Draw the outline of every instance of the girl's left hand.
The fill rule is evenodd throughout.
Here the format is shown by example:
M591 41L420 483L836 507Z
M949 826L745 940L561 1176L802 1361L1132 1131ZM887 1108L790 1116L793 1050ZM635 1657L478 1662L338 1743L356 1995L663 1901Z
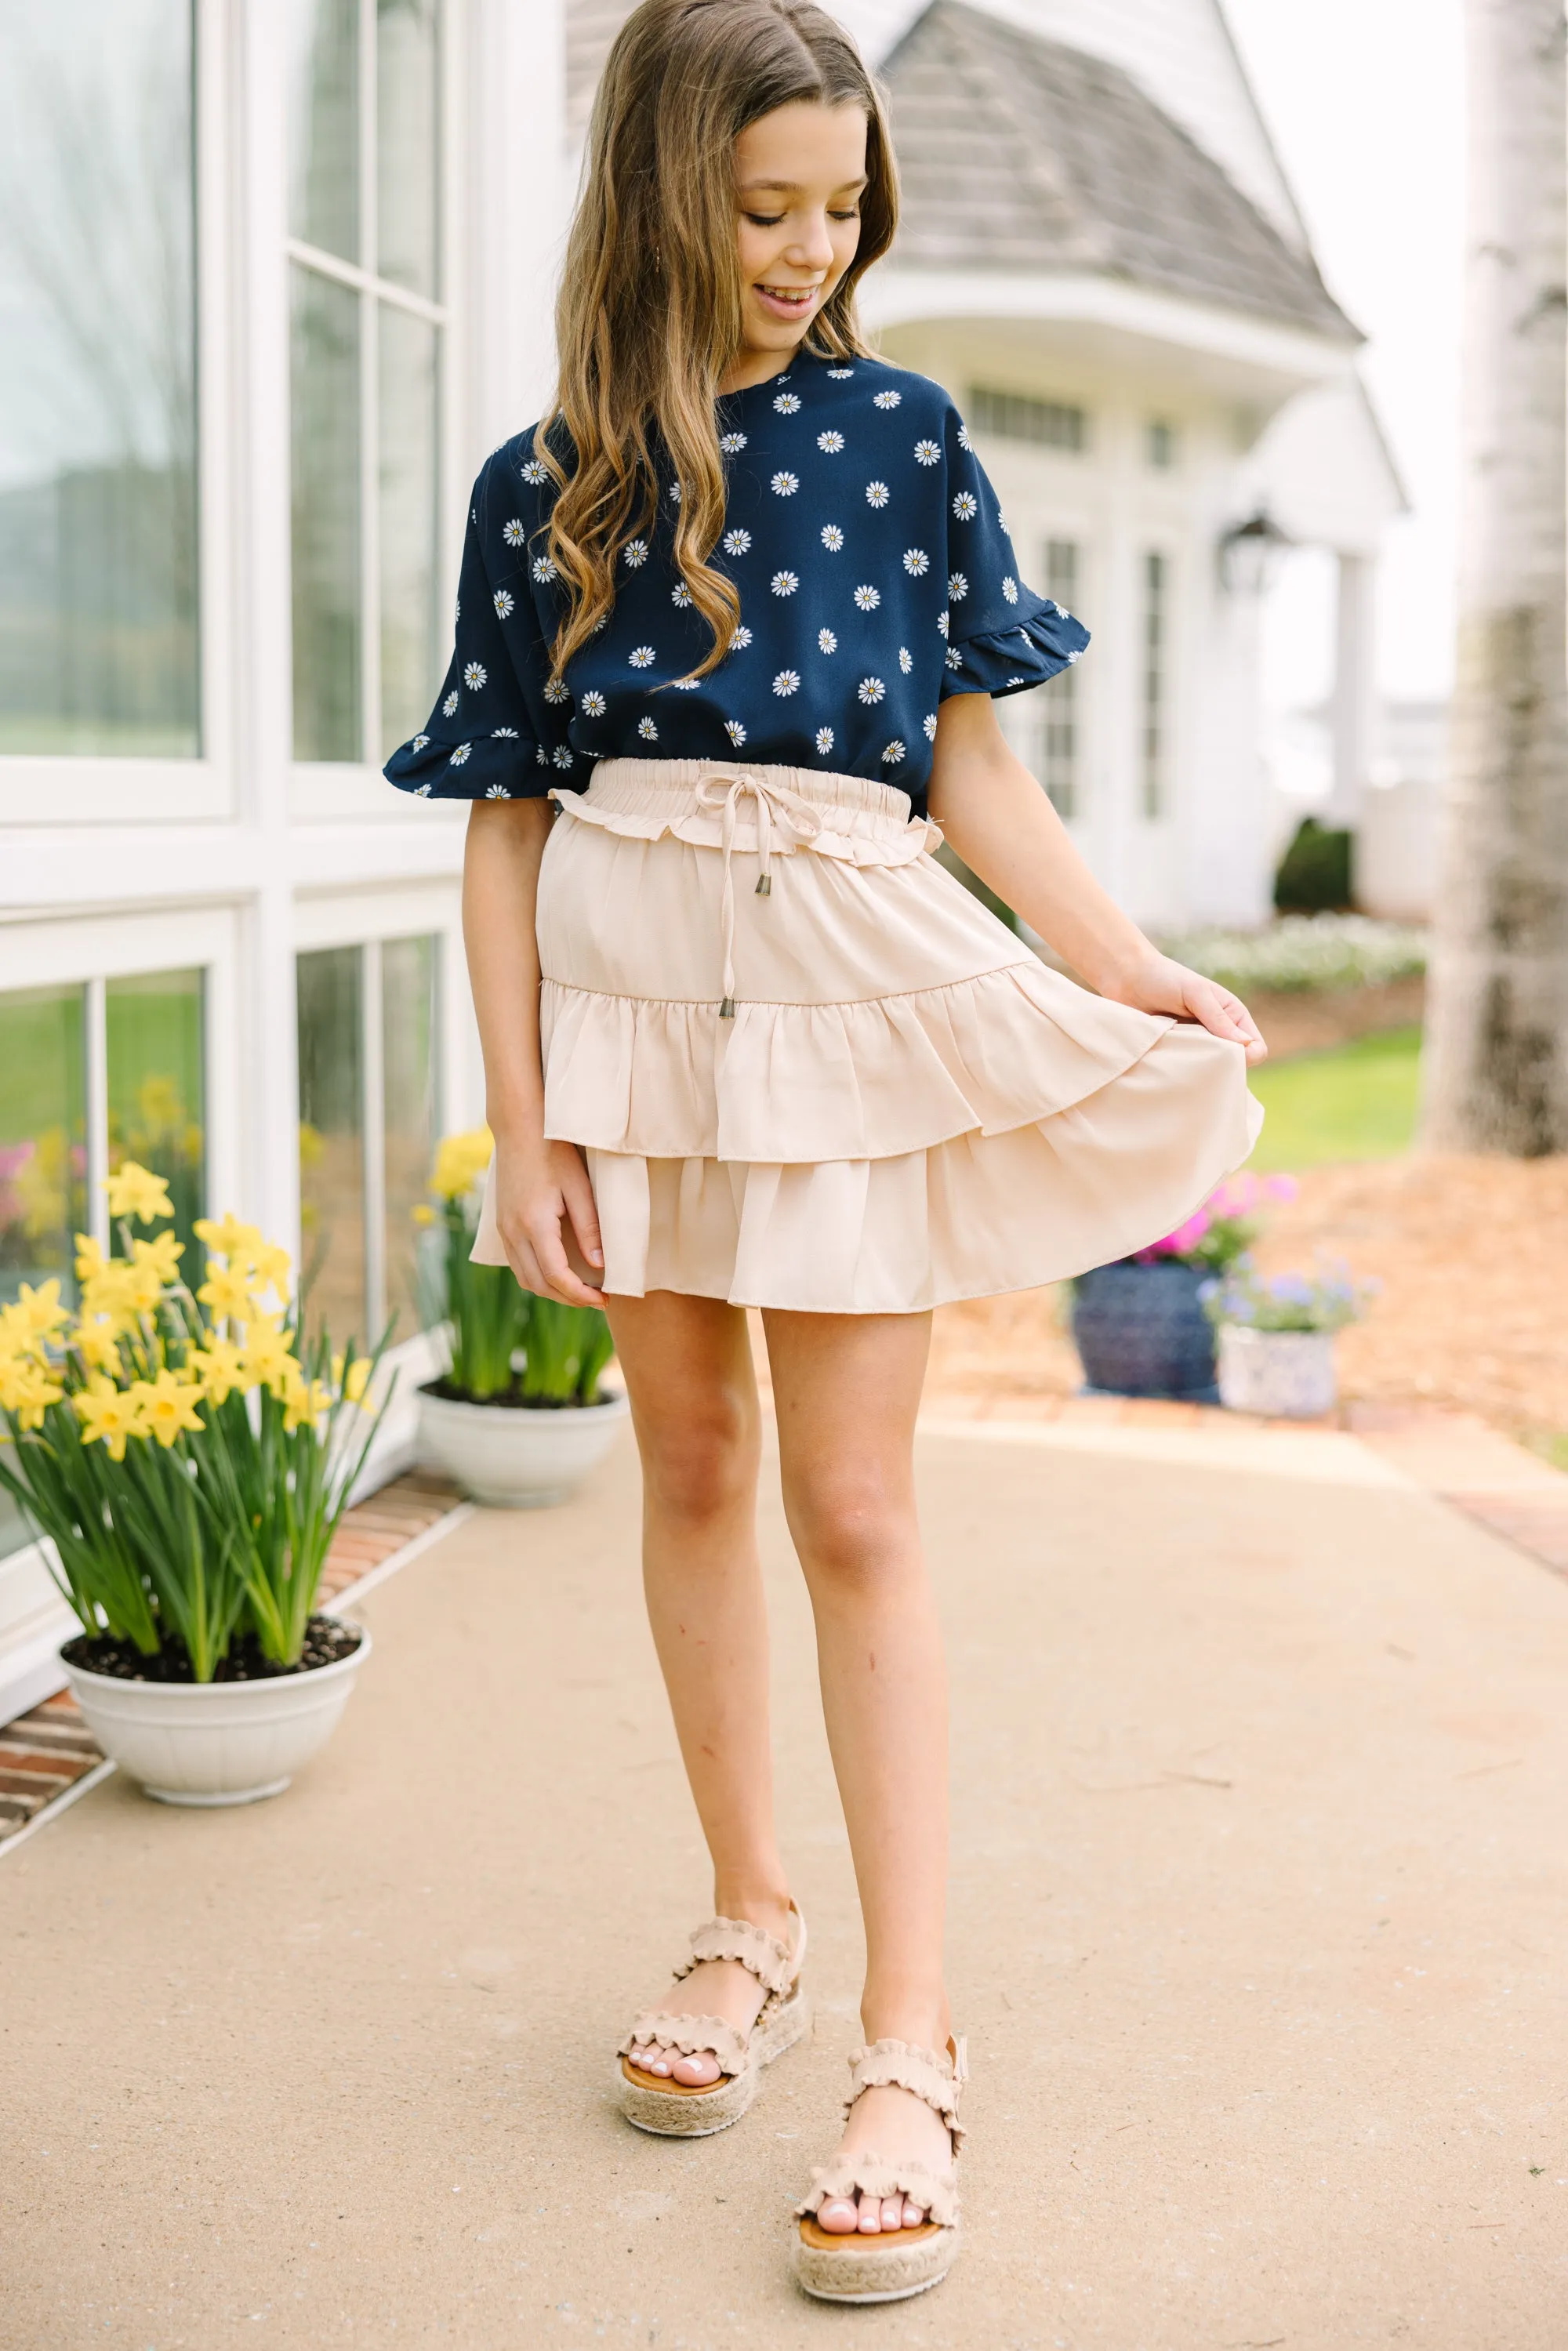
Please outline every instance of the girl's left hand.
M1113 999L1153 1014L1163 1014L1198 1023L1218 1037L1243 1044L1248 1065L1263 1061L1269 1050L1244 1003L1228 989L1165 956L1153 952L1122 985L1103 990Z

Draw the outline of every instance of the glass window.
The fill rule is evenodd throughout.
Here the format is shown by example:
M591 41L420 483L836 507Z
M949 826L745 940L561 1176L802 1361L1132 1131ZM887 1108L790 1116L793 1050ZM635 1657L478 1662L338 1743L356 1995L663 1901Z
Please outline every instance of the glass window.
M1168 420L1151 420L1145 426L1145 455L1148 465L1154 470L1171 470L1176 465L1178 459L1178 438L1176 429Z
M360 0L290 0L289 218L292 233L303 241L351 264L360 260Z
M368 1327L365 1297L363 1063L361 952L355 946L303 954L297 962L301 1210L301 1278L310 1322L326 1325L340 1346L350 1334L364 1335Z
M1070 666L1041 689L1042 716L1042 759L1040 778L1059 814L1070 821L1080 813L1078 670ZM1069 611L1075 611L1081 593L1080 549L1076 542L1051 538L1045 549L1046 592Z
M1167 741L1169 559L1162 551L1148 550L1144 560L1144 627L1142 695L1142 808L1145 818L1155 820L1164 815Z
M428 714L439 656L436 607L438 508L437 392L438 330L426 320L388 307L379 319L380 417L381 693L381 756L386 756L417 729Z
M0 752L194 756L199 747L198 611L192 0L51 0L51 5L0 8L0 89L5 92L5 132L0 143Z
M198 969L109 979L105 992L109 1165L111 1171L131 1158L168 1181L175 1230L186 1249L181 1271L199 1278L205 1251L193 1234L194 1220L205 1213L204 975Z
M378 267L381 276L433 298L437 295L440 212L438 177L440 89L436 0L376 0L376 63Z
M397 1314L396 1339L408 1339L421 1327L415 1289L415 1206L425 1198L437 1134L437 941L423 936L386 942L381 952L384 1086L386 1311Z
M1082 408L977 386L970 390L967 417L974 429L1001 436L1019 439L1072 453L1082 453L1087 443L1087 417Z
M360 297L350 289L313 271L297 266L293 274L292 427L293 700L295 755L304 760L357 761L361 747Z
M0 994L0 1304L15 1301L24 1281L35 1286L57 1276L68 1297L74 1297L73 1234L88 1226L86 1186L85 990L78 985ZM9 1497L0 1492L0 1557L7 1556L32 1539Z

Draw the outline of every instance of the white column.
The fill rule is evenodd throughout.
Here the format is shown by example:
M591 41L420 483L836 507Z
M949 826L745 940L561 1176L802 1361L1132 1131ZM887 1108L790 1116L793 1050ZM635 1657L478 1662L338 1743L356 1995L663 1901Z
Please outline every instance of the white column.
M1337 559L1336 662L1332 700L1333 793L1325 817L1331 824L1353 828L1359 815L1372 756L1376 714L1376 673L1375 602L1377 568L1375 557L1341 552Z

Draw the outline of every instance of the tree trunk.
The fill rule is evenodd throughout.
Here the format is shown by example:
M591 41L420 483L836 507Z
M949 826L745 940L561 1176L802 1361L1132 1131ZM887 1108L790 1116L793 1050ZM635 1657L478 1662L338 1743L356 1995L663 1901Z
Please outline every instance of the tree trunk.
M1568 114L1563 0L1466 0L1469 164L1458 666L1451 724L1444 860L1430 996L1423 1139L1428 1148L1498 1152L1522 1158L1568 1150Z

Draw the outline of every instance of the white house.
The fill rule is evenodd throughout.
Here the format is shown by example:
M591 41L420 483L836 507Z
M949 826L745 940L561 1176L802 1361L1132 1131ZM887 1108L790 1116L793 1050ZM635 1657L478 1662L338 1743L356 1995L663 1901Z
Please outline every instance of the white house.
M484 452L537 412L549 379L549 293L591 86L622 5L534 0L60 0L0 15L8 133L0 154L0 1296L70 1267L72 1231L106 1228L100 1178L127 1152L171 1175L183 1221L231 1206L299 1249L336 1331L373 1329L396 1307L414 1380L410 1217L436 1133L477 1117L481 1092L457 934L462 810L409 801L380 782L381 758L423 715L442 664L466 486ZM888 80L906 176L907 229L866 296L888 353L943 378L964 403L1040 582L1078 606L1098 640L1082 671L1008 711L1024 750L1111 883L1153 924L1262 915L1270 845L1258 766L1256 607L1227 536L1257 516L1339 555L1344 602L1336 740L1347 782L1364 760L1371 563L1399 493L1354 377L1355 334L1327 296L1214 0L1015 0L1003 7L854 0L845 14ZM51 1687L60 1611L22 1528L0 1504L0 1721Z

